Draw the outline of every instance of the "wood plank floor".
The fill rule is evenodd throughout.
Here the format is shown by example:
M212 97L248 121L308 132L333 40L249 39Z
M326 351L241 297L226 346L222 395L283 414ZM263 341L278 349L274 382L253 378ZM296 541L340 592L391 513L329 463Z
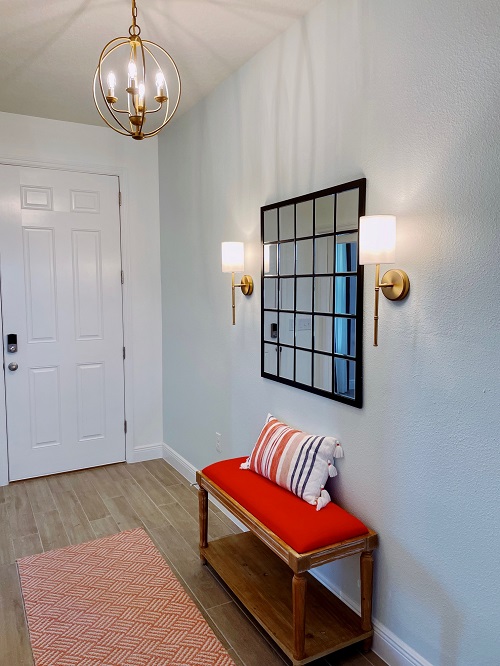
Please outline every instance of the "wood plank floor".
M15 666L32 666L33 662L15 562L17 558L98 538L136 527L143 527L151 537L238 666L282 666L290 663L258 628L209 568L201 565L198 556L198 505L196 492L178 472L161 459L142 463L116 465L14 483L0 489L0 663ZM372 653L364 655L352 648L315 662L313 666L384 666L385 662ZM214 506L210 504L209 537L215 538L237 532L237 526Z

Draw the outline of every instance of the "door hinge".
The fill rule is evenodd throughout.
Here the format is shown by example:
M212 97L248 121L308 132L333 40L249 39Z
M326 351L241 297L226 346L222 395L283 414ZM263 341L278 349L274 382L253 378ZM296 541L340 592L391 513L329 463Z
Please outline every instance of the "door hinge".
M124 433L127 434L127 420L124 420Z
M124 272L122 269L121 274L121 283L123 286L124 282Z
M120 190L118 194L118 198L119 206L123 205L122 204L122 194Z
M126 349L124 345L123 350L123 358L125 361L126 355Z

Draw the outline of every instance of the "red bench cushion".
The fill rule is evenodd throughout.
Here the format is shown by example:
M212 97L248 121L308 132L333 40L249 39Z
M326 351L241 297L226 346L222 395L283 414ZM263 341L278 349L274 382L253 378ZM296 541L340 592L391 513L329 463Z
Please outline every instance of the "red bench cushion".
M218 462L205 467L202 471L213 483L223 490L298 553L304 553L365 534L369 531L362 522L334 503L330 503L318 512L315 506L308 504L289 491L278 486L269 480L250 470L241 470L238 466L247 459L243 457Z

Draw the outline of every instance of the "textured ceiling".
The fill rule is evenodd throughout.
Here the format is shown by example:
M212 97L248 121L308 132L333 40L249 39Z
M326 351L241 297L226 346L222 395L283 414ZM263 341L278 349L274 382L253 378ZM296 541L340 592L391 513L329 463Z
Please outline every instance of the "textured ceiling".
M131 16L129 0L1 0L0 9L2 36L0 43L0 111L9 112L97 125L103 124L94 107L92 97L92 79L100 52L105 43L114 37L127 34ZM298 18L309 11L320 0L137 0L142 37L156 41L171 53L181 72L183 92L179 113L188 109Z

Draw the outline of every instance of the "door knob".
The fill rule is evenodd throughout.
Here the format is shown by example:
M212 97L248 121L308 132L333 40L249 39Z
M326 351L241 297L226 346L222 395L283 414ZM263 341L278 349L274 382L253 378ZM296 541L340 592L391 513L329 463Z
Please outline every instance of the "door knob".
M8 369L13 372L17 370L19 366L18 365L17 363L13 362L12 362L8 365Z

